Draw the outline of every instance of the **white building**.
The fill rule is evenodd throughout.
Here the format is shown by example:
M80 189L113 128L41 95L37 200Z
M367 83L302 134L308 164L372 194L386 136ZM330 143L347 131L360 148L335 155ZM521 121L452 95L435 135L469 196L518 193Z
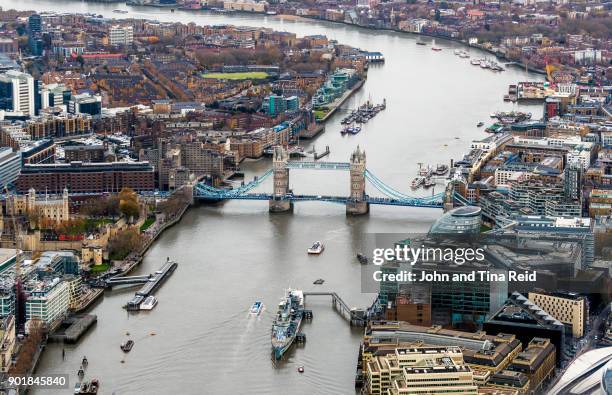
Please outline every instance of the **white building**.
M9 112L20 113L30 116L35 116L34 91L34 80L31 75L14 70L10 70L0 74L0 108Z
M109 44L115 46L127 46L133 43L133 26L123 26L115 25L110 27L109 32Z
M584 170L585 170L589 167L591 162L592 154L593 143L587 142L583 142L582 144L576 145L572 151L568 152L567 157L567 164L575 164L579 166Z
M4 189L8 184L15 182L19 175L21 168L21 155L17 152L13 152L12 148L8 147L0 147L0 188Z
M26 303L26 321L36 318L42 320L45 324L49 325L61 318L64 317L68 310L70 299L70 287L69 283L59 278L55 278L48 283L41 283L37 288L30 291Z

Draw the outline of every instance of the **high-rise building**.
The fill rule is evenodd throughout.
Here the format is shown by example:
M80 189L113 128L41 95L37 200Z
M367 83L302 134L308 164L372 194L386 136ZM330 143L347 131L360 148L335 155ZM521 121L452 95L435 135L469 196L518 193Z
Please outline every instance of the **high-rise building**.
M123 26L115 25L110 27L109 32L109 44L115 46L127 46L133 43L133 26Z
M21 113L27 116L35 116L34 87L34 80L31 75L15 70L10 70L0 74L0 110L4 110L8 112Z
M28 17L28 30L32 33L38 33L42 32L42 17L38 14L32 14L32 15Z
M564 189L565 197L574 201L578 201L582 200L581 188L582 186L582 174L583 168L573 163L568 163L564 171Z

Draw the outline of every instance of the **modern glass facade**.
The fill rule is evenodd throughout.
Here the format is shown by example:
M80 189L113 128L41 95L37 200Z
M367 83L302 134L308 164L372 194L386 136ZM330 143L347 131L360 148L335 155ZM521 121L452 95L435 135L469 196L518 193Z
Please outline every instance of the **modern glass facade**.
M465 206L463 207L455 208L443 214L433 225L430 230L430 233L441 234L454 234L461 233L476 234L480 233L481 223L481 211L480 207L472 206Z

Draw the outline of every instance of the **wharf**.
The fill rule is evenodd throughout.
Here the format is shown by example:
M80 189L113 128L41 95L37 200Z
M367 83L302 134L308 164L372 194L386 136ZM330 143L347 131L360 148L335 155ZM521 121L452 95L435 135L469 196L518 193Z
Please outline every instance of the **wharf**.
M328 120L348 99L364 85L366 79L361 79L351 88L346 91L343 95L338 98L330 104L330 111L320 120L317 122L322 123Z
M332 300L332 306L339 312L341 316L347 320L351 326L365 327L369 317L373 312L377 303L378 299L373 303L372 307L364 309L350 308L346 302L335 292L331 291L327 292L304 292L304 304L306 301L306 296L330 296Z
M304 129L299 132L299 138L302 139L311 139L315 137L326 130L324 125L319 123L310 128Z
M141 289L135 293L135 295L132 300L128 302L127 307L126 305L127 310L140 310L140 304L158 288L165 280L168 276L172 274L178 265L176 262L170 261L168 260L164 265L149 278Z
M50 341L69 343L76 343L79 339L91 326L97 322L97 316L92 314L86 314L84 315L76 315L65 320L61 323L60 328L53 334L49 338Z
M316 150L313 154L314 159L317 160L322 158L330 154L330 149L328 145L327 145L324 152L320 153L317 153Z

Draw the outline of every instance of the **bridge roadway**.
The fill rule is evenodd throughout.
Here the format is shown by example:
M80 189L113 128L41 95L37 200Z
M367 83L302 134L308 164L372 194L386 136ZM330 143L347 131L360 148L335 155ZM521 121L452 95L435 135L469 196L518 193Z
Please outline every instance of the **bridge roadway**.
M372 197L366 195L365 201L370 204L375 205L384 205L405 206L429 208L443 208L443 201L435 201L428 202L423 199L404 200L380 197ZM284 199L290 201L316 201L329 202L343 204L350 202L348 197L341 196L319 195L290 195L285 195ZM228 199L235 200L273 200L273 195L264 193L251 193L232 196L230 192L229 194L219 195L217 199L222 200ZM197 196L202 200L215 200L214 196Z

